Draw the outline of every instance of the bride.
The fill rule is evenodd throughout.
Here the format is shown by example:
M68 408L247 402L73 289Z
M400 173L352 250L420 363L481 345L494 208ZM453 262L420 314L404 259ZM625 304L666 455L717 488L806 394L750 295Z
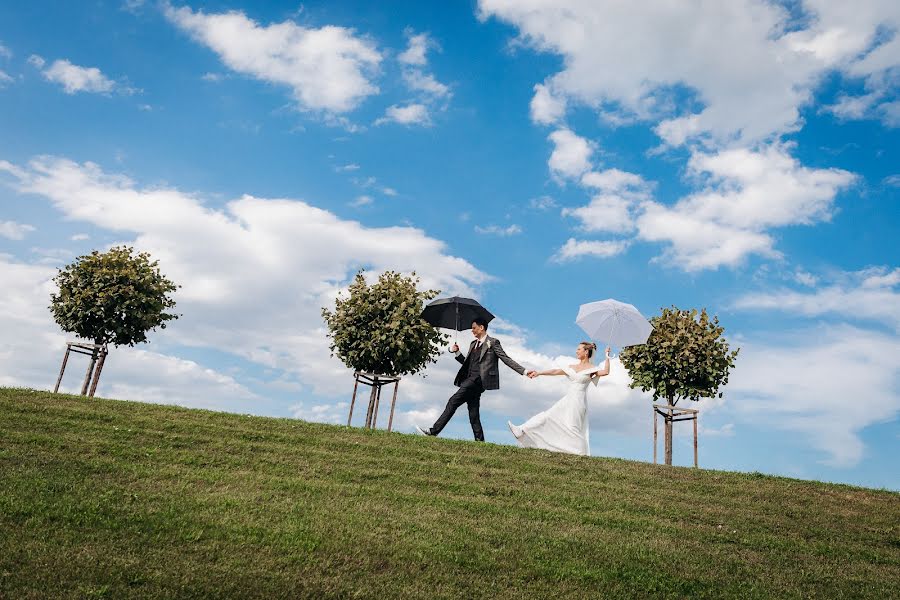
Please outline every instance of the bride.
M552 369L533 373L529 377L564 375L569 379L569 386L566 395L547 410L535 415L519 426L508 423L509 428L521 446L584 455L590 455L588 435L587 406L587 385L592 382L597 385L599 378L608 375L610 370L610 347L605 348L605 362L602 368L595 365L590 361L597 346L591 342L580 342L575 353L579 363L560 369Z

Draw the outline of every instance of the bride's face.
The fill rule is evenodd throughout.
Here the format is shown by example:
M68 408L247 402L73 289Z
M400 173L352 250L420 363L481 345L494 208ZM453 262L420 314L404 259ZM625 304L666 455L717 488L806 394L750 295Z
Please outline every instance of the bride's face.
M578 344L576 351L576 357L580 360L584 360L587 356L587 352L582 344Z

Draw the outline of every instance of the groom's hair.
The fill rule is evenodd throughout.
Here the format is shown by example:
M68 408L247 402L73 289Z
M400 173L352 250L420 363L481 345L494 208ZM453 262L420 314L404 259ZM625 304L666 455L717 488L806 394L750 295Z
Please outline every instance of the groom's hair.
M482 317L477 317L473 319L473 323L483 327L484 327L486 331L488 328L488 321Z

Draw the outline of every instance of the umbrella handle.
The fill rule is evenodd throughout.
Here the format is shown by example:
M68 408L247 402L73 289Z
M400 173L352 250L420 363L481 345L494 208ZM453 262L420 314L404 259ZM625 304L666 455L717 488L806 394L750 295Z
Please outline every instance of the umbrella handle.
M615 330L618 324L618 320L616 320L610 333L610 339L607 343L606 346L611 348L612 344L611 339L615 337L614 336ZM614 358L611 350L610 354L610 358Z

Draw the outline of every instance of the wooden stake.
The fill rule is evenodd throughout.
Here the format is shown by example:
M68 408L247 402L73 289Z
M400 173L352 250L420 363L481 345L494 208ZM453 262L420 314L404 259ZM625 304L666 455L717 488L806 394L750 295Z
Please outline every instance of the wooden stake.
M359 384L359 372L354 373L355 378L355 382L352 396L347 425L349 427L351 424L354 407L356 397L357 393L357 389Z
M653 413L653 463L657 465L657 451L658 441L657 424L658 420L657 416L657 412L654 408Z
M397 398L399 379L394 382L395 387L394 389L390 412L388 427L388 432L392 431L392 423L394 415L395 406Z
M71 351L71 347L67 345L67 347L62 363L60 371L54 390L54 394L58 393L59 388L61 384L69 355Z

